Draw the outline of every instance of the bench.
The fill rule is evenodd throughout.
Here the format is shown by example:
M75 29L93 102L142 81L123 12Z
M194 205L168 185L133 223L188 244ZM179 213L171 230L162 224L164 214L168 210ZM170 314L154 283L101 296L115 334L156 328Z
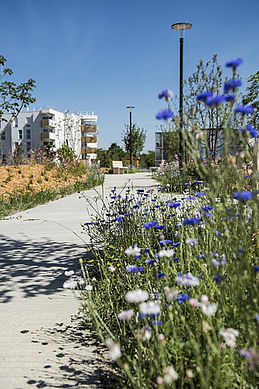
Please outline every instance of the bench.
M122 163L122 161L112 161L113 174L119 174L124 173L125 170L128 171L128 167L124 167Z

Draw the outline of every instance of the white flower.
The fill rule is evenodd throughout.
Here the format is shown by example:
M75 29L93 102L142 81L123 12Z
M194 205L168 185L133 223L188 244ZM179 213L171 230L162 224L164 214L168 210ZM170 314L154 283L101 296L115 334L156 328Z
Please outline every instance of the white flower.
M232 328L228 328L226 329L222 329L220 330L220 334L224 339L226 343L229 347L235 347L236 343L236 338L238 337L239 333L239 331Z
M86 291L91 291L93 289L92 285L86 285L85 288Z
M203 303L201 304L200 305L203 315L204 314L208 316L211 316L215 314L217 310L217 304L209 303Z
M139 307L140 313L145 314L151 315L152 314L156 315L160 313L160 304L154 301L148 301L147 303L143 302L139 305Z
M133 310L129 310L127 311L123 311L118 314L118 318L121 320L130 320L134 314L134 311Z
M139 333L139 337L140 336L142 341L146 341L150 339L151 337L151 329L147 327L144 327L140 329L138 333Z
M148 300L149 296L148 292L145 291L140 289L136 289L138 290L128 292L125 296L126 301L130 303L139 303Z
M79 278L78 280L78 284L81 286L85 284L85 280L83 278Z
M175 299L176 299L177 296L179 292L177 290L167 287L165 287L165 289L166 295L168 300L171 301Z
M186 238L186 243L191 246L193 247L197 246L198 240L199 239L189 238L187 240Z
M121 351L119 345L115 343L110 339L107 339L106 342L106 344L109 350L109 357L114 360L115 360L121 357Z
M179 276L175 278L176 283L177 283L184 286L195 286L199 285L199 281L198 277L194 276L189 272L189 273Z
M71 271L66 271L64 272L65 276L70 276L74 275L74 270L69 270Z
M165 369L164 381L168 384L169 384L173 381L179 380L178 379L179 377L173 366L170 366Z
M75 289L77 286L77 281L72 280L68 280L64 282L63 287L63 288L68 289Z
M189 301L189 305L192 307L198 306L200 304L197 299L193 298L192 297Z
M131 246L125 250L126 255L135 257L136 256L140 255L141 249L136 246L138 245L135 245L132 249L132 246Z
M113 272L117 269L115 267L111 265L111 266L108 267L108 269L112 272Z
M172 257L174 254L174 250L172 249L168 249L170 250L160 250L158 254L160 258L165 257L169 258Z

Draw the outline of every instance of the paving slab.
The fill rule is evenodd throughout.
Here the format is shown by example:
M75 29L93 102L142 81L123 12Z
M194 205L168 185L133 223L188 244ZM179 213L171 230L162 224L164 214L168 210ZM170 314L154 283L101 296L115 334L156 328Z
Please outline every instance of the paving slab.
M77 193L19 213L0 221L0 261L1 265L0 276L0 389L69 388L96 388L109 387L107 375L109 364L105 359L94 334L83 326L78 311L81 302L72 290L63 289L63 283L69 278L63 273L67 270L74 270L76 274L80 272L78 259L86 253L87 236L83 234L81 225L90 219L95 210L86 202L85 197L94 205L98 196L104 199L109 196L110 190L115 186L120 190L126 186L137 188L148 188L157 185L149 173L138 173L136 174L106 175L104 185L81 193Z

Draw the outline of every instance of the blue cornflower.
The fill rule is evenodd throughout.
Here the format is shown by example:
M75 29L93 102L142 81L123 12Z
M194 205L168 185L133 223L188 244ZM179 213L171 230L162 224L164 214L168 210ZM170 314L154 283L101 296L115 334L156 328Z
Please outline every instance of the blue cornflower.
M208 97L206 100L205 104L208 106L210 106L219 105L225 101L225 97L222 95L215 95L217 96Z
M150 221L146 223L145 222L144 226L147 230L148 229L153 227L155 227L159 224L155 221Z
M226 277L222 275L218 275L214 276L213 280L217 283L219 283L223 281L223 279L224 281Z
M157 113L156 118L156 119L161 120L168 120L168 119L173 117L174 114L173 113L170 109L166 109L162 111Z
M196 198L197 197L205 196L207 194L204 192L198 192L194 194Z
M169 204L169 207L172 208L176 208L181 206L181 203L179 202L175 203L173 203Z
M252 192L246 191L242 191L240 192L236 191L235 193L234 191L233 198L235 199L239 199L243 201L251 200L252 198Z
M254 112L254 108L251 106L236 105L238 106L235 108L235 112L237 113L248 114L252 114Z
M166 89L166 90L161 91L158 96L159 99L163 98L164 96L167 101L172 98L173 94L173 93L170 89Z
M154 259L149 259L151 260L146 260L146 263L149 265L153 265L158 262Z
M206 211L210 211L214 209L213 208L212 206L204 206L204 204L201 208Z
M242 84L241 80L235 80L233 79L225 83L224 88L224 93L228 93L230 91L235 91L236 89L237 88L241 86Z
M256 138L258 137L258 131L251 126L252 125L247 124L245 127L245 130L249 131L251 137Z
M230 102L235 101L235 96L231 94L227 94L226 96L225 94L225 101Z
M187 225L192 225L199 224L201 223L200 219L193 217L195 218L185 218L184 221L184 223L182 224Z
M255 317L254 317L256 321L258 321L259 323L259 314L255 314Z
M174 263L175 263L179 262L179 258L175 257L177 258L174 258Z
M197 101L206 101L206 99L212 96L212 92L208 91L200 93L199 93L196 98Z
M226 63L226 67L233 67L231 68L236 69L236 67L242 64L243 64L243 60L241 58L238 58L231 60Z
M172 240L160 240L160 244L163 245L164 244L168 244L172 243Z
M153 325L162 325L162 321L154 320L152 322Z
M180 245L180 244L179 240L178 242L173 243L173 246L176 247Z
M122 217L118 217L117 216L116 221L122 221L123 218Z
M187 293L183 293L185 294L179 294L177 297L177 301L179 305L183 304L181 303L187 301L189 300L189 295L188 297Z
M165 276L165 274L161 272L159 273L158 274L157 272L156 277L160 278L164 278Z
M126 268L126 272L136 273L137 272L143 272L143 267L140 267L136 265L128 265Z
M253 267L255 272L258 272L259 270L259 266L257 265L256 267L256 265Z
M158 225L157 224L156 229L161 230L161 229L165 229L165 226L163 225Z

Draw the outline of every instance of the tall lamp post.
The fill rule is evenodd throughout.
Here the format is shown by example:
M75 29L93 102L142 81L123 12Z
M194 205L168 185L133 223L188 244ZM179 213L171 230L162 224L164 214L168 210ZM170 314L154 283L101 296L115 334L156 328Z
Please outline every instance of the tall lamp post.
M179 109L180 123L179 144L180 164L180 168L182 168L182 164L184 159L183 140L183 134L182 136L183 126L183 51L184 35L184 31L190 29L192 26L192 24L184 22L179 22L181 23L176 23L171 26L172 29L175 30L179 31L180 39L180 78Z
M130 140L129 138L130 144L130 167L132 167L132 110L136 107L132 106L128 106L125 108L129 109L130 115Z

